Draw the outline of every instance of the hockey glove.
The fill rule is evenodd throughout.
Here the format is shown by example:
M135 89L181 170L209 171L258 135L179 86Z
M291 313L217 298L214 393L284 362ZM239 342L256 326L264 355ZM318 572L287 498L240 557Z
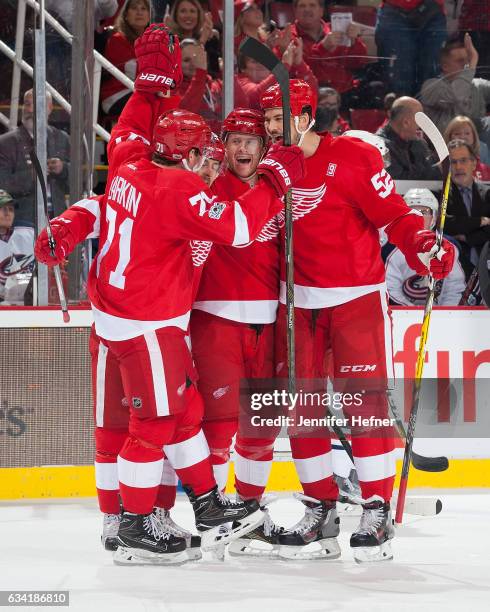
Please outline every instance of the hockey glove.
M455 255L454 245L444 238L442 241L441 248L437 252L436 241L436 236L433 231L425 230L421 230L416 233L412 244L405 254L407 263L417 274L426 275L430 272L435 279L440 279L444 278L449 274L453 267Z
M273 145L269 150L265 158L259 164L257 168L257 172L265 177L275 190L279 198L283 196L292 186L303 178L305 174L305 166L304 155L301 149L295 145L289 146L277 145Z
M66 223L62 221L58 221L54 220L51 224L51 228L55 244L53 257L50 246L47 230L43 228L36 241L34 247L34 253L37 260L42 263L51 267L59 264L64 261L74 248L76 243Z
M151 24L136 41L134 46L137 63L137 74L135 82L135 89L145 93L155 94L161 92L165 93L170 89L177 87L182 82L181 54L178 39L164 24Z

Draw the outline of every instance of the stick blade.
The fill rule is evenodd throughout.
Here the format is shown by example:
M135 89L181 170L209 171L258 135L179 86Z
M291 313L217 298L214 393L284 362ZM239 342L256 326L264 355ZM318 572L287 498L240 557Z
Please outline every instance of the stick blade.
M439 130L429 117L423 112L420 111L415 114L415 120L417 124L432 143L441 162L449 156L449 152L446 144Z
M281 62L268 47L251 37L246 37L240 45L239 52L258 61L262 65L267 68L271 72L273 72Z
M427 472L440 472L445 471L449 468L449 463L447 457L442 456L438 457L428 457L422 456L417 454L412 451L412 455L411 459L413 467L419 470Z

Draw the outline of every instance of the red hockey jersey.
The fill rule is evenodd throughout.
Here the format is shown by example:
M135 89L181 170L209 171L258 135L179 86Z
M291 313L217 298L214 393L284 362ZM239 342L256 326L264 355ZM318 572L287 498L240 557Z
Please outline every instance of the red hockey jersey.
M85 200L83 205L74 205L60 216L70 225L70 229L77 241L83 240L100 219L100 247L89 273L88 287L97 334L109 340L124 340L164 326L177 326L186 331L193 297L193 279L194 275L191 240L200 240L232 245L246 244L256 237L266 222L283 208L271 186L264 182L243 196L232 201L222 200L212 193L197 174L178 168L161 168L151 162L149 158L148 136L154 124L141 125L141 117L153 118L156 110L150 107L159 104L155 97L135 94L125 108L108 149L111 169L104 198ZM134 123L127 114L137 112ZM128 129L139 125L142 129L138 132ZM256 201L261 201L263 206L257 208Z
M256 324L271 323L275 321L278 302L279 286L279 226L275 218L269 221L253 243L239 247L232 247L220 245L213 245L203 271L194 308L234 321ZM228 170L216 179L210 190L220 199L227 200L239 197L249 189L248 184L242 181ZM261 207L265 204L258 199L254 205Z
M396 194L393 180L384 168L380 153L374 147L355 138L324 135L314 155L306 159L307 174L293 189L295 306L305 308L321 308L341 304L384 287L385 271L380 252L378 228L385 227L390 241L404 250L405 242L416 231L423 229L423 219L419 214L408 207L401 196ZM281 302L285 303L285 266L281 255ZM279 215L280 223L284 226L284 212Z

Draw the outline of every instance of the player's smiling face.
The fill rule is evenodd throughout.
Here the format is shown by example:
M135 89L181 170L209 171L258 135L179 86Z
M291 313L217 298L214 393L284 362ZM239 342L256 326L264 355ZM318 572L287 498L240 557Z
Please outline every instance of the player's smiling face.
M283 112L282 108L272 108L264 111L265 119L265 128L273 143L281 142L283 137ZM295 128L293 119L291 117L291 138L293 143L298 142L299 136Z
M254 174L263 152L263 142L261 137L252 135L234 133L230 133L226 140L225 147L229 167L233 173L242 179L248 178Z

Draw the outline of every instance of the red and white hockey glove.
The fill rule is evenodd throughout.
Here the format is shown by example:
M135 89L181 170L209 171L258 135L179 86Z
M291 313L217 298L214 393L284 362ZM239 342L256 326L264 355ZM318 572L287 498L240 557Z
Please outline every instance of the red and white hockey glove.
M441 248L437 252L435 232L428 230L421 230L415 234L413 243L409 247L405 253L407 263L418 275L426 275L430 272L435 279L441 279L446 277L452 269L454 264L455 252L453 244L444 238L442 241Z
M277 193L278 197L282 197L292 186L303 178L305 174L305 164L304 155L301 149L295 145L289 147L275 144L270 148L265 157L259 164L257 168L257 172L265 177L270 183Z
M170 89L177 87L182 82L181 53L178 38L169 30L164 23L151 24L136 41L134 46L137 63L137 74L135 82L135 89L147 93L155 94L161 92L165 93Z
M46 229L42 230L37 239L34 246L34 253L37 260L42 263L50 267L62 263L76 245L76 242L68 228L68 224L59 220L54 220L51 224L51 229L55 243L54 258L52 254Z

